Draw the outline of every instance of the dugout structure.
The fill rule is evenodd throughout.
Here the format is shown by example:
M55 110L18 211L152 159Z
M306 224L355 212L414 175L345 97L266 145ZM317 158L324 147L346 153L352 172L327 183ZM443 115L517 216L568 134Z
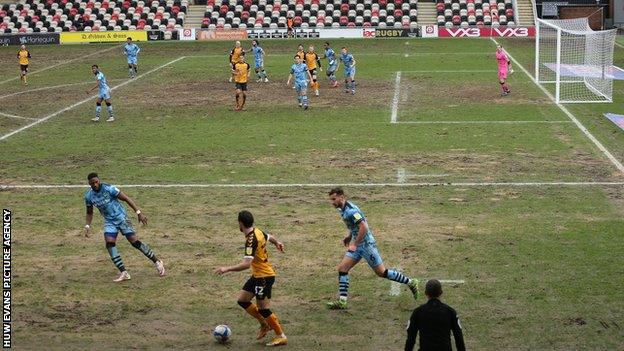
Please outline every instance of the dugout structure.
M607 30L595 31L590 28L587 17L574 19L554 20L537 19L536 28L535 78L538 84L551 88L554 84L554 94L557 103L585 103L612 102L612 97L614 74L613 60L616 30Z

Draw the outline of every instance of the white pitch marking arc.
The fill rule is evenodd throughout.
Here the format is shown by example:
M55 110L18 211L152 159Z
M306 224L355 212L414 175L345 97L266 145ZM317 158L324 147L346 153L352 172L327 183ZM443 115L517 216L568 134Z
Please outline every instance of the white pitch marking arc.
M17 119L28 120L38 120L35 118L26 117L14 115L2 112L0 112L0 116L4 116L4 117Z

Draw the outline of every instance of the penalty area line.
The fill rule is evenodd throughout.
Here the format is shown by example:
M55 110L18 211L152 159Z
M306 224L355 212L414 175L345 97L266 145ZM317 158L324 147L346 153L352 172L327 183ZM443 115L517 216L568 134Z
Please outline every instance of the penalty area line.
M71 110L83 104L96 98L99 95L95 94L85 99L71 105L60 110L35 121L29 124L11 132L4 135L0 136L0 141L4 140L15 134L16 134L30 128L58 115ZM185 55L180 57L155 68L140 75L133 79L130 79L114 87L110 88L110 92L111 91L115 90L133 82L134 82L143 77L157 71L161 69L185 58Z
M396 72L395 81L395 85L394 94L392 102L391 115L391 122L392 124L397 123L398 106L399 100L400 91L401 71L397 71L399 72Z
M0 116L4 116L4 117L17 119L28 120L39 120L35 118L34 118L19 116L6 113L0 112Z
M395 187L399 188L404 187L582 187L605 186L624 186L624 181L616 182L599 181L591 182L562 182L553 181L551 182L415 182L393 183L264 183L252 184L248 183L228 184L207 183L201 184L185 183L173 184L117 184L118 187L127 188L329 188L338 186L345 187L378 188L376 187ZM86 189L90 187L86 184L0 184L0 190L23 189Z

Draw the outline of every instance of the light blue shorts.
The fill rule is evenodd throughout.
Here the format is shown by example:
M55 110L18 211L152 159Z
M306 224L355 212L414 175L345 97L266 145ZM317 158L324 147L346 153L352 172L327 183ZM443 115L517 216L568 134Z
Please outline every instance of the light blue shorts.
M137 63L137 57L133 57L129 56L127 58L127 63L129 64L136 65Z
M255 61L255 68L261 68L265 65L264 64L263 60L259 60L261 61Z
M107 236L117 237L118 233L121 232L125 236L132 235L136 233L134 229L132 224L129 219L126 218L121 220L115 221L105 221L104 226L104 235Z
M294 85L297 92L300 92L307 89L307 81L295 81Z
M344 68L344 76L347 77L354 78L356 71L355 67Z
M337 70L338 67L336 63L335 64L329 65L329 67L327 69L327 75L329 75Z
M106 100L110 99L110 89L105 89L107 90L99 90L99 98Z
M364 257L371 268L376 267L383 263L382 259L380 255L377 247L375 243L365 243L358 246L355 252L347 251L345 256L349 257L359 262Z

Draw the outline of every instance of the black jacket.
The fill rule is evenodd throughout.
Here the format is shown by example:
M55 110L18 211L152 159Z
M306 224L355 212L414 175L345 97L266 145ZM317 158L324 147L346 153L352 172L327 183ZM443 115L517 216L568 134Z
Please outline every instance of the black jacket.
M465 351L465 348L461 326L456 311L436 298L431 298L427 303L422 305L415 309L411 316L407 330L408 335L405 346L405 351L412 351L416 341L416 336L420 331L420 351L452 351L450 335L452 329L457 351Z

